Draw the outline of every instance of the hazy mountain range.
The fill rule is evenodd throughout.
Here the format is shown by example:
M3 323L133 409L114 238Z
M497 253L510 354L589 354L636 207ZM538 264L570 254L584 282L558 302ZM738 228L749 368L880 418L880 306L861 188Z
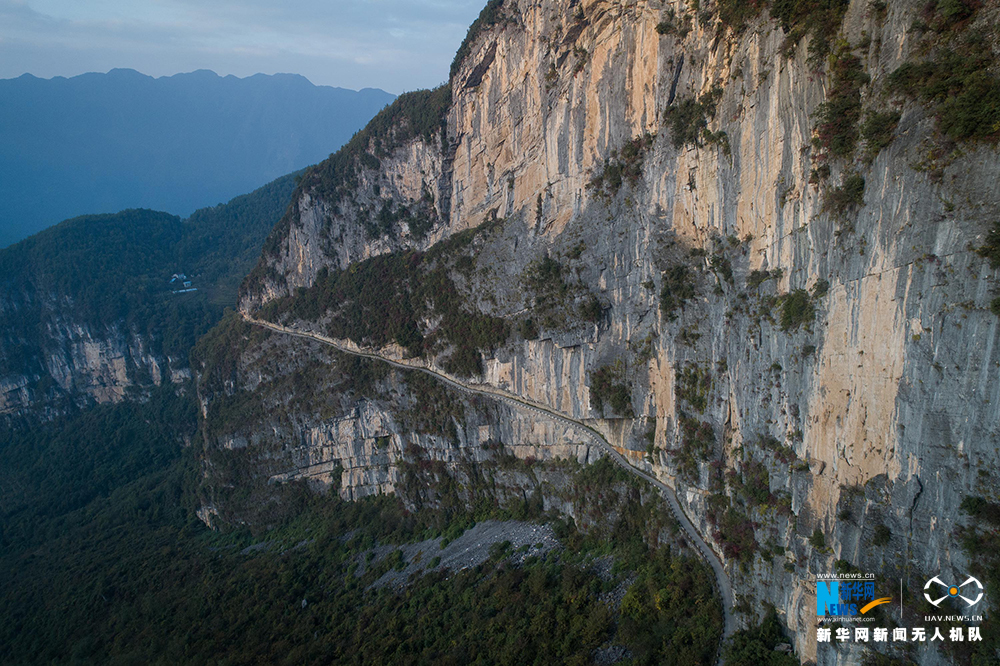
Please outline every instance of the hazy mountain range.
M357 91L314 85L304 77L287 74L221 77L207 69L157 79L126 68L103 73L91 73L69 78L39 79L29 74L0 81L0 237L0 248L73 215L115 212L125 208L145 207L185 216L200 207L214 205L251 190L282 175L322 160L344 143L395 96L376 88Z

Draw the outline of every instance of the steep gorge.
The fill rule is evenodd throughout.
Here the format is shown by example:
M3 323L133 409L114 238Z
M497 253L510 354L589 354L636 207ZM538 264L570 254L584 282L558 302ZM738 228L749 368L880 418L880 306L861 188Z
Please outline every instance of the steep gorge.
M749 609L777 605L801 655L825 664L857 662L859 646L817 651L814 576L843 563L916 588L938 572L968 571L969 563L955 538L963 496L997 497L1000 362L996 265L989 260L990 228L1000 216L998 127L950 123L956 115L919 92L920 63L934 63L975 33L988 54L985 117L995 94L996 2L953 15L921 2L831 4L824 14L787 2L757 13L736 2L706 3L512 0L491 3L456 63L448 89L402 97L339 155L308 172L240 295L245 312L368 347L391 359L417 354L445 372L470 375L595 427L633 464L675 484L685 509L722 557ZM499 447L524 459L593 458L573 433L464 396L436 393L405 378L255 331L233 318L201 343L197 358L205 421L205 520L260 520L281 504L274 485L296 477L339 488L344 498L394 490L409 498L405 466L432 460L463 479L464 466L485 460ZM923 664L950 663L951 657L928 643L910 655Z

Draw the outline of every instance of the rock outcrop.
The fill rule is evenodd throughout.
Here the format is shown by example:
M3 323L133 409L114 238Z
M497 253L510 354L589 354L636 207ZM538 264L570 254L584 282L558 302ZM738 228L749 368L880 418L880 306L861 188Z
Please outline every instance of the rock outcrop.
M152 353L145 337L135 330L121 330L116 325L100 331L77 321L56 318L50 321L43 339L31 341L32 346L41 342L40 352L30 360L41 361L42 365L29 364L20 371L5 373L0 379L0 415L7 416L30 414L38 416L57 414L66 408L66 400L81 405L115 403L124 399L131 386L143 390L167 382L180 383L192 377L186 360Z
M444 129L409 136L397 146L374 133L334 170L339 190L321 185L330 163L307 177L242 295L242 307L304 326L326 327L343 314L336 307L308 318L287 304L314 292L316 280L387 253L426 249L464 231L472 240L455 250L454 284L472 310L510 322L508 342L483 351L483 379L579 419L592 419L638 466L678 482L688 511L728 561L737 594L776 605L794 634L799 655L827 664L856 662L855 649L817 650L814 574L833 571L835 560L914 585L939 572L967 572L968 563L954 536L964 495L996 496L1000 413L1000 318L989 309L997 289L997 270L978 252L1000 212L1000 156L990 140L952 141L930 109L889 84L893 71L928 57L945 33L910 28L929 11L923 2L851 3L833 17L834 33L759 13L732 23L732 3L706 3L694 14L684 4L598 0L510 0L501 4L500 19L473 35L450 83L451 103L440 110ZM376 405L360 391L340 391L336 410L290 404L290 389L267 407L289 409L287 429L272 428L273 414L238 425L223 418L205 441L210 452L246 430L246 448L268 452L258 478L308 477L337 485L346 498L399 488L400 466L423 456L456 468L494 442L540 459L581 455L562 434L503 410L479 407L452 419L456 437L430 440L399 414L412 412L413 390L382 382ZM295 342L250 343L244 333L231 375L201 384L205 411L283 375ZM429 362L448 362L440 321L429 314L419 321ZM992 25L998 9L989 2L956 31ZM929 644L914 652L922 664L949 662ZM427 229L416 235L406 221L422 209ZM879 135L864 122L877 116L890 128Z

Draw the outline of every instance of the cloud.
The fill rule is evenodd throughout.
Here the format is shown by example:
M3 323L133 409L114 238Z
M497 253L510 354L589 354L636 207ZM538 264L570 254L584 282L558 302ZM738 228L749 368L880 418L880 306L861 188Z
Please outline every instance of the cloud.
M275 3L271 0L224 0L208 3L198 0L89 0L0 0L0 77L13 77L28 71L38 76L69 75L126 66L156 76L202 68L240 76L281 71L299 72L319 84L349 87L379 87L395 92L433 86L445 80L454 53L485 0L298 0L288 3Z

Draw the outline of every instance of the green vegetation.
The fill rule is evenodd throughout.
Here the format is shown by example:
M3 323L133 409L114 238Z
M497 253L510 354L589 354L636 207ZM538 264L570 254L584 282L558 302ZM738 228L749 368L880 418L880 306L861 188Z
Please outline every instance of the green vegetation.
M680 411L678 421L682 434L681 447L670 452L682 477L692 483L697 483L699 479L699 463L710 460L715 451L716 439L714 431L710 423L700 421Z
M946 47L931 60L917 63L906 63L890 75L890 87L911 97L920 99L931 106L937 118L940 130L954 141L984 141L995 144L1000 136L1000 78L991 71L992 57L984 44L969 40L955 50Z
M584 662L592 651L615 634L612 613L594 595L594 579L578 566L538 560L519 568L498 566L494 561L457 574L433 573L420 578L400 593L380 593L359 609L361 614L348 625L346 616L341 619L345 633L338 650L327 653L339 662L357 664L394 663L421 655L433 661L444 659L449 663L477 663L502 659L502 663L531 663L538 659L549 663Z
M588 62L591 55L584 49L578 46L574 46L573 53L576 59L576 62L573 69L573 74L574 76L583 70Z
M872 544L879 547L883 547L889 544L891 539L891 532L888 527L883 524L880 524L875 527L872 540Z
M682 309L687 301L696 297L694 277L688 266L681 264L674 266L664 273L662 277L663 283L660 294L660 306L663 314L670 322L677 319L676 309Z
M849 0L772 0L770 10L771 16L778 21L786 35L783 51L787 56L804 36L809 35L810 39L809 51L810 55L810 62L817 66L821 65L830 48L830 44L839 31L845 13L849 5ZM748 23L755 18L768 3L764 0L755 1L739 0L719 0L718 6L720 18L723 24L738 32L743 30Z
M983 582L987 598L993 598L1000 593L1000 503L977 496L965 496L960 505L960 510L968 516L968 524L957 528L955 535L969 561L969 573ZM955 663L965 666L978 666L994 663L1000 658L1000 634L996 630L994 618L988 617L980 625L983 642L952 646L951 655Z
M938 0L933 5L933 11L930 17L932 29L939 32L951 29L972 18L982 3L977 0Z
M437 212L433 205L433 199L426 190L423 199L410 205L396 205L394 201L387 199L382 201L378 214L373 217L369 216L361 216L361 222L369 238L377 238L393 235L397 224L402 223L406 224L413 238L418 241L422 241L433 227L437 219Z
M549 329L556 329L568 323L570 313L575 321L579 313L572 311L571 305L574 292L579 289L579 285L571 286L564 277L570 275L570 269L546 253L543 257L529 264L523 278L525 290L533 295L534 317L540 318L542 326Z
M469 54L477 38L484 32L490 28L501 23L506 20L503 10L504 0L489 0L475 21L470 26L465 37L456 54L451 65L449 78L453 79Z
M602 321L604 317L604 307L596 296L591 295L580 307L580 317L585 321L596 323Z
M551 330L572 326L581 322L598 323L604 320L606 305L581 282L578 277L574 277L572 267L547 254L530 263L522 277L525 291L533 297L532 325L537 329L536 318L544 328ZM565 256L573 262L582 257L583 247L581 243L568 250Z
M666 8L664 12L663 18L656 26L656 31L660 36L678 32L678 28L675 24L676 16L676 11L672 8Z
M976 30L968 30L969 25L982 4L977 0L940 0L929 2L913 28L933 33L923 47L928 56L925 61L905 63L889 76L890 89L923 101L933 109L941 132L953 141L982 141L995 144L1000 137L1000 80L995 71L990 37Z
M989 259L991 267L994 269L1000 268L1000 221L994 221L993 225L987 235L984 245L978 249L978 253L985 258Z
M1000 297L995 297L991 302L990 307L990 311L996 316L1000 317Z
M62 530L73 528L75 516L94 501L105 497L154 471L173 466L181 457L180 441L182 436L193 431L198 419L193 399L176 396L173 387L160 387L153 392L146 403L128 401L117 405L99 406L62 417L51 423L24 423L15 428L0 428L0 456L4 462L0 474L0 553L13 553L59 537ZM142 515L141 507L135 505L133 516ZM193 386L185 385L185 393L192 396Z
M685 144L700 145L702 130L707 128L708 109L694 98L688 98L667 109L665 117L670 126L673 146L678 149L682 148Z
M269 232L288 210L292 195L303 172L297 172L282 177L248 194L237 197L224 204L195 211L185 222L185 233L179 244L180 268L203 283L213 284L216 291L210 295L215 302L235 303L240 283L259 259L261 248Z
M232 382L235 378L240 352L247 343L265 339L270 336L270 331L249 324L239 314L228 309L221 321L199 340L191 352L190 357L194 367L200 374L201 384L222 386L227 382Z
M689 98L669 107L665 113L665 120L671 130L672 145L679 150L685 145L702 146L702 140L707 138L712 142L722 143L724 133L714 134L707 130L708 120L714 118L717 104L722 94L722 88L715 87L710 91L697 99ZM728 146L728 137L725 137L725 145Z
M784 464L789 464L797 460L797 456L792 448L782 443L772 436L767 436L760 439L758 443L758 447L771 452L777 460Z
M876 157L880 151L887 147L893 141L893 134L901 117L901 113L894 111L887 112L868 112L861 126L861 135L866 145L866 159L870 161Z
M842 575L854 574L861 573L861 570L856 567L846 560L842 559L839 559L834 562L834 569L837 574Z
M748 460L740 464L740 474L733 478L734 490L743 500L747 506L754 507L764 506L774 503L775 499L770 490L769 473L766 466L761 462L756 460Z
M747 283L748 288L757 288L766 281L770 279L780 279L782 273L781 269L775 269L769 272L765 270L755 269L748 274Z
M519 332L522 338L526 340L534 340L538 339L540 333L537 325L533 318L529 317L522 320L519 325Z
M552 89L557 83L559 76L559 71L553 62L545 75L545 90L548 91Z
M757 17L765 5L765 2L749 2L745 0L718 0L718 7L720 18L723 24L737 31L741 31L749 21Z
M797 329L804 324L808 324L815 319L815 308L808 292L803 289L798 289L781 297L781 315L780 320L781 330L787 332Z
M708 405L708 399L713 383L710 369L694 363L688 363L675 371L675 392L677 397L685 401L698 412L704 412Z
M650 561L639 568L635 582L628 590L622 602L618 637L632 651L632 664L645 665L687 666L693 664L709 664L713 660L718 639L721 616L713 605L700 602L713 596L713 581L703 573L689 568L694 561L675 557L670 559L667 549L660 549L652 554Z
M843 217L864 203L864 197L865 181L864 177L857 173L848 173L840 186L828 190L824 204L824 209L831 212L838 217Z
M860 59L851 52L848 45L843 45L831 59L831 87L827 95L827 101L820 105L818 112L817 136L815 140L820 148L829 156L841 158L850 158L853 154L859 135L858 126L861 115L861 88L870 81L870 76L865 72Z
M717 145L722 151L725 156L729 157L731 154L731 148L729 138L726 132L721 130L714 132L705 129L703 132L703 137L706 143L712 145Z
M730 260L723 254L716 253L711 256L710 261L710 266L714 272L729 284L733 284L734 281L732 268Z
M625 379L625 365L620 359L611 364L605 365L591 372L590 377L590 406L603 416L603 409L606 402L614 413L627 418L634 418L634 412L631 399L631 390Z
M184 235L184 226L179 218L163 213L141 210L131 210L113 215L85 216L64 222L0 252L0 273L8 306L3 309L2 332L14 342L25 333L33 339L24 341L25 362L34 361L40 365L35 370L42 371L41 360L32 358L33 346L48 337L46 330L55 315L99 330L118 323L140 327L142 333L160 328L163 322L155 321L156 317L169 318L186 299L171 296L169 281L177 268L177 248ZM37 303L39 294L46 300L56 293L64 298L55 312ZM204 302L199 299L199 310L204 310ZM8 371L19 371L19 367L8 367ZM201 311L194 316L206 316Z
M85 412L29 431L0 431L0 446L7 462L2 472L3 512L0 516L0 567L19 573L0 586L0 661L7 663L214 663L223 656L233 663L389 663L426 660L441 663L587 663L595 649L610 641L630 650L637 664L686 664L711 662L722 631L722 609L714 599L712 572L700 562L658 546L663 506L641 503L634 479L609 462L581 469L573 475L574 493L614 507L614 519L601 519L592 531L580 533L571 520L555 523L565 549L513 563L509 544L496 544L487 562L463 571L430 573L414 578L403 589L369 588L383 573L406 565L399 550L377 559L372 547L437 537L451 540L483 518L510 516L504 508L406 511L397 497L374 497L352 503L310 492L304 483L281 486L281 500L295 517L268 531L257 527L211 534L193 515L199 473L195 450L182 448L180 440L194 435L196 409L191 391L182 396L163 389L146 406L130 403ZM631 578L619 616L601 597ZM610 577L599 578L590 567L594 556L610 555L615 563ZM581 504L581 514L600 507ZM434 566L441 558L423 555Z
M969 495L963 498L959 508L965 514L971 517L987 523L991 525L1000 526L1000 504L989 501L982 497Z
M651 146L655 138L652 134L647 133L641 137L637 137L628 142L619 150L613 152L601 171L596 174L586 186L603 197L614 197L626 181L633 187L642 178L643 161L647 151Z
M725 666L797 666L800 660L793 654L774 651L779 644L791 642L786 636L774 606L769 606L760 624L756 626L736 632L723 652Z
M809 61L819 67L830 50L831 43L839 31L845 14L850 4L849 0L773 0L771 8L771 16L778 20L787 36L782 50L788 55L803 36L809 35Z
M477 234L489 232L490 222L480 228L454 236L426 253L407 251L378 256L355 264L342 271L321 271L312 287L300 290L298 294L268 303L260 315L273 321L288 317L314 322L327 315L333 315L326 329L331 336L378 348L395 341L414 357L436 352L443 343L453 349L444 366L448 371L467 377L481 373L480 352L493 349L507 340L510 327L504 319L481 314L469 306L451 278L451 272L466 253L466 247ZM421 330L421 322L434 317L441 318L435 331Z
M815 528L814 531L808 540L810 544L814 549L821 550L826 547L826 542L824 533L819 528Z
M570 286L563 277L564 272L568 272L559 261L546 254L544 257L530 264L525 276L525 282L527 287L536 294L536 305L543 305L561 303L569 296L571 290Z
M731 503L727 496L719 494L709 497L707 518L713 527L713 538L722 546L725 556L746 565L752 562L754 553L760 548L755 537L753 524L745 513L738 506Z
M810 184L816 185L830 177L832 170L829 163L824 161L817 167L811 169L809 179Z
M406 383L417 400L412 408L403 414L404 422L418 432L436 435L446 435L451 442L458 442L457 424L465 423L465 411L463 403L439 381L421 372L409 372L405 374Z

